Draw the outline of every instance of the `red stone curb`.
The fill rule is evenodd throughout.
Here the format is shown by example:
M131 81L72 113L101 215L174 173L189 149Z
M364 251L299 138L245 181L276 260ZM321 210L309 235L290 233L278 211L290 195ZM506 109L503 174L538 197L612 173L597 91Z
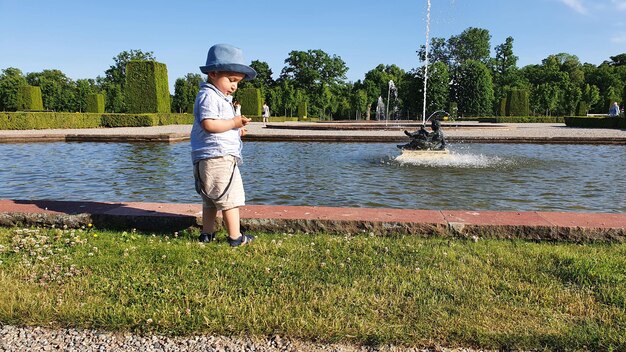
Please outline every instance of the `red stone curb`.
M524 212L389 209L385 208L345 208L302 206L278 206L248 205L241 209L242 223L252 231L288 233L335 233L345 235L369 234L389 236L407 234L423 236L502 238L515 238L535 240L558 240L578 242L596 241L603 242L624 242L626 238L626 214L604 213ZM201 215L201 204L87 202L43 200L6 200L0 200L0 226L58 226L78 227L93 223L97 228L133 229L162 232L175 231L199 225Z

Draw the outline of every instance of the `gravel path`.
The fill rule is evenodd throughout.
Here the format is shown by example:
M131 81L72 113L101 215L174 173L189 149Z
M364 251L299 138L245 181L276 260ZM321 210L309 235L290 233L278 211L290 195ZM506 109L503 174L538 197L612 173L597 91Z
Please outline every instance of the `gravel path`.
M199 351L216 352L239 351L272 352L282 351L315 352L329 351L340 352L367 352L371 351L392 352L427 351L477 351L468 349L450 349L438 347L434 349L405 348L393 346L385 346L378 348L334 344L330 345L282 338L277 335L267 339L261 339L250 337L232 337L201 335L188 337L171 337L156 335L143 336L127 333L115 333L93 330L67 329L49 329L37 327L18 327L6 325L0 329L0 351L74 351L78 352L127 351Z

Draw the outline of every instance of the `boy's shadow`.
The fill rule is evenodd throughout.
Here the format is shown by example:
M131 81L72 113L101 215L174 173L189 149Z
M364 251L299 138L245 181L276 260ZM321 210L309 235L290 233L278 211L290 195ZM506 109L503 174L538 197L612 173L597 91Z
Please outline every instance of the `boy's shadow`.
M148 203L115 203L80 201L34 200L5 200L0 202L0 213L5 213L1 222L11 226L48 226L55 225L59 227L66 225L73 228L84 226L90 223L94 226L101 229L135 229L144 231L163 232L178 231L199 225L196 217L200 216L200 209L194 205L182 204Z

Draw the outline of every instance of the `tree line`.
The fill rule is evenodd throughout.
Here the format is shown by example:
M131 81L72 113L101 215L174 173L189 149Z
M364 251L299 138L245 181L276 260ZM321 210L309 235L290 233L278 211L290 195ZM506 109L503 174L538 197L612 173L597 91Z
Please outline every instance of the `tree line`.
M556 115L574 115L578 113L606 113L612 102L626 103L626 53L615 55L598 65L583 63L573 54L559 53L547 56L541 63L518 67L513 48L514 39L510 37L494 48L495 56L491 56L491 34L485 29L471 27L458 34L447 38L432 37L427 52L425 45L417 50L419 67L406 71L393 64L381 64L366 73L362 79L352 82L346 80L347 64L338 56L329 54L321 50L291 51L284 61L285 65L276 79L272 70L266 62L253 60L250 65L259 73L255 80L244 82L239 87L257 87L275 115L295 116L299 104L307 102L309 115L327 119L373 119L379 101L383 101L391 118L420 118L423 110L424 81L427 77L426 104L427 114L439 110L456 109L461 116L489 116L502 114L502 102L512 90L527 91L530 114L539 116ZM85 111L87 95L95 93L105 94L106 112L125 113L126 109L124 98L126 64L132 60L157 61L153 53L139 50L122 51L113 58L114 62L102 77L72 80L59 70L46 70L24 74L17 68L10 67L2 70L0 77L0 110L11 111L16 109L17 86L24 85L40 85L45 109L59 111ZM172 112L190 112L200 83L204 78L199 74L191 73L176 79L171 97Z

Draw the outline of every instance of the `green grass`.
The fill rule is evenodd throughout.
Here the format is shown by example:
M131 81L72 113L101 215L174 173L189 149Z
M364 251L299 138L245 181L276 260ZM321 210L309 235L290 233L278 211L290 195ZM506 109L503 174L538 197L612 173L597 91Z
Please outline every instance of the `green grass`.
M510 349L626 349L626 244L600 244L588 245L495 240L470 241L411 237L399 237L261 234L251 246L230 249L223 235L218 243L206 245L194 242L195 234L187 233L155 236L146 234L82 230L0 228L0 322L17 325L66 326L181 335L199 333L272 335L331 342L348 342L374 345L390 343L412 346L431 346L436 345Z

